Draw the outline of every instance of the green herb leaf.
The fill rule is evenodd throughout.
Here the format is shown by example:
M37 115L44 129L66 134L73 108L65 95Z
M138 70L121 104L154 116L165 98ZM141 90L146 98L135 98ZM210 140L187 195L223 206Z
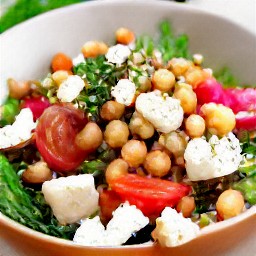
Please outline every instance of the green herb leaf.
M99 114L99 109L107 100L111 99L110 91L112 87L116 85L117 81L123 76L126 71L126 65L119 66L109 63L105 60L105 56L102 55L95 58L86 58L85 62L81 63L74 68L74 73L79 76L86 80L88 84L86 86L85 90L83 90L77 98L77 100L86 103L86 110L90 113L97 119Z
M0 126L3 126L14 123L15 117L19 112L19 100L14 99L12 98L8 98L4 104L4 105L0 107Z
M256 175L255 170L254 168L254 173L252 176L246 177L243 179L233 184L233 188L242 192L244 196L246 201L250 204L252 205L256 204Z
M214 76L221 84L222 82L223 87L229 88L230 86L231 88L239 86L239 82L238 80L233 74L229 68L225 67L216 72L214 72Z
M162 57L164 62L168 62L171 58L176 57L183 57L189 59L191 58L188 48L188 37L185 35L180 35L176 37L173 33L170 23L167 21L163 21L160 25L160 36L159 41L157 47L162 54Z
M26 188L23 187L14 169L5 156L0 155L0 211L7 216L20 223L28 227L46 234L67 239L71 239L73 236L77 227L74 225L63 226L59 225L55 217L53 217L52 212L49 206L47 205L41 192Z

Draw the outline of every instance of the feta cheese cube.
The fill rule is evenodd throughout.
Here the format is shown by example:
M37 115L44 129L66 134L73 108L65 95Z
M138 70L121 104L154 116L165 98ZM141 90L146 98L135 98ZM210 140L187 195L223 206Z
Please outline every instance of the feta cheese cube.
M16 116L15 122L11 125L7 125L2 128L0 128L0 149L6 148L17 145L22 142L26 141L32 137L32 130L36 128L36 124L33 120L33 116L32 112L29 108L25 108L20 111L19 115Z
M135 103L136 109L139 113L143 115L143 117L151 123L159 132L168 133L177 129L181 126L183 119L183 110L180 104L180 101L166 95L162 95L160 91L156 90L148 93L141 93L137 98Z
M215 178L227 175L232 173L238 169L239 165L242 160L241 149L239 141L232 132L220 139L215 135L210 138L208 142L203 138L196 138L190 141L187 146L184 155L186 169L189 179L193 181L204 180Z
M156 227L152 234L153 238L159 242L163 246L172 247L180 245L185 243L193 239L199 235L199 230L200 230L198 225L192 222L190 218L184 218L181 213L177 213L176 210L169 207L166 207L163 211L160 217L156 219Z
M149 221L148 217L145 217L142 212L133 205L129 205L129 203L124 203L124 204L118 207L113 213L113 217L108 224L106 230L107 235L113 246L118 245L120 245L124 243L130 238L133 233L138 231L144 227L149 223Z
M128 106L132 104L134 100L136 91L136 87L135 84L128 79L120 79L116 85L117 86L112 87L111 93L112 97L114 97L118 103L124 104L124 105Z
M82 78L77 75L70 75L66 80L61 83L58 89L57 93L57 97L63 102L72 102L79 94L83 89L85 85L85 84Z
M121 245L127 241L131 237L132 233L136 232L143 228L149 223L149 219L143 215L143 213L133 205L129 205L129 203L124 203L119 206L113 213L113 217L110 221L105 229L100 220L98 216L97 216L92 219L87 219L83 221L81 225L77 230L73 239L75 243L83 245L104 246L116 246Z
M131 53L131 51L129 47L125 45L119 44L118 44L109 48L107 54L106 52L106 57L108 61L108 62L117 64L121 64L125 62L127 60Z
M42 192L44 196L47 203L51 206L53 213L59 222L64 225L74 223L81 219L86 218L98 210L98 203L99 195L94 185L94 179L92 175L88 174L84 174L80 175L75 175L66 177L62 177L48 181L44 182L42 188Z

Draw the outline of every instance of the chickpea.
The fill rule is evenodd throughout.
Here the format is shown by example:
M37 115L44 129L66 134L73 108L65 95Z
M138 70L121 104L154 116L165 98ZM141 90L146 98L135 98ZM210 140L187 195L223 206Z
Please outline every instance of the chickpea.
M166 69L162 69L160 68L153 74L152 81L154 89L157 89L163 92L166 92L170 90L174 87L175 83L175 78L174 74L170 71Z
M88 41L83 45L82 50L81 50L85 58L94 58L100 55L102 55L106 54L108 50L108 46L103 42L95 41Z
M118 43L122 44L127 45L131 43L135 40L135 34L130 30L126 28L121 27L121 28L118 29L115 34L116 34L116 39L117 43Z
M243 211L244 207L244 199L240 191L232 190L233 189L229 189L222 192L217 201L216 205L216 209L219 216L222 220L228 219L238 215Z
M200 83L204 81L211 76L210 75L208 72L207 72L199 68L194 67L190 67L184 75L185 77L186 83L190 84L194 89L199 83Z
M167 175L171 167L171 160L169 156L164 152L159 151L161 150L155 150L157 151L152 151L149 153L148 153L144 162L144 167L147 171L149 173L153 176L160 177Z
M135 134L139 135L142 139L146 139L151 138L154 134L154 130L155 132L153 125L144 118L141 114L136 111L134 112L129 124L129 128L131 132L133 135Z
M170 151L175 157L176 158L185 156L184 155L184 153L187 145L187 141L185 140L185 136L184 136L180 133L174 131L167 134L163 134L159 137L159 141L158 142Z
M68 78L69 74L69 72L64 70L59 70L57 71L52 74L52 78L57 85L57 86L61 86L59 85Z
M22 180L25 182L35 184L39 184L52 179L52 172L48 167L46 163L42 161L39 161L32 165L29 165L27 169L22 173Z
M122 147L121 154L123 159L128 163L130 167L137 167L144 162L145 159L147 154L147 148L144 142L142 141L136 140L132 139L134 140L130 140Z
M235 115L231 109L221 104L211 103L207 103L209 104L205 104L201 107L201 111L204 118L205 119L206 127L209 131L209 132L218 136L224 136L230 132L235 128L236 122Z
M9 96L12 98L19 99L17 100L21 99L29 94L31 89L30 84L28 81L25 81L19 82L11 78L7 80L7 82L9 90Z
M190 85L185 83L178 83L175 87L174 93L174 97L180 100L181 107L182 107L185 114L191 114L195 112L197 104L197 98L195 93Z
M102 132L100 128L97 124L93 122L88 122L85 127L76 135L75 142L81 149L91 152L94 151L102 144L103 140L103 136Z
M186 196L182 198L177 205L176 210L177 208L177 211L182 213L183 217L187 218L190 217L195 208L195 202L194 197Z
M199 115L195 114L192 114L186 119L185 124L185 128L188 135L193 138L199 137L203 136L203 135L205 131L205 122L203 118Z
M106 172L105 174L107 183L109 184L113 183L114 180L119 177L127 174L129 166L127 162L122 159L115 159L109 164L106 170Z
M109 123L106 127L104 134L104 138L108 145L113 148L120 148L128 141L129 131L128 125L126 123L119 120L114 120L110 122Z
M189 61L183 58L173 58L167 63L168 70L172 71L172 72L176 77L184 75L184 74L188 69L191 64Z
M145 57L141 54L143 53L138 52L134 52L133 54L132 52L131 59L133 63L133 64L138 65L143 63L144 61L145 63Z
M143 76L139 76L138 79L138 85L139 89L138 87L139 92L146 92L150 91L152 86L151 83L151 79L149 77Z
M125 105L112 100L111 100L109 101L108 101L102 105L100 113L102 119L109 121L115 120L116 119L120 119L123 114L125 110Z

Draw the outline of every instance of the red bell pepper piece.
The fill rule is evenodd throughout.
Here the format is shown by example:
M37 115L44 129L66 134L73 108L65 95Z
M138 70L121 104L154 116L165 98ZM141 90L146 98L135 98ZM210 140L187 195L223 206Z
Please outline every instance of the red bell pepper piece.
M129 174L120 177L114 180L112 185L110 184L112 190L116 192L123 201L128 201L131 205L135 205L139 209L147 216L158 216L162 212L164 208L168 206L173 208L179 202L181 198L189 194L191 190L190 186L173 182L172 181L164 180L158 178L142 177L135 174Z

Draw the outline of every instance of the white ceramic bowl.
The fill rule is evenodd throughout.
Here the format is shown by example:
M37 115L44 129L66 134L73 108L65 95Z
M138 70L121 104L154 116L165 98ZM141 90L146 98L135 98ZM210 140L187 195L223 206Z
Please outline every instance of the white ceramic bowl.
M84 42L94 39L100 39L110 43L113 42L114 31L121 26L128 27L138 34L145 33L152 35L156 33L158 23L165 18L171 22L176 33L187 33L190 39L190 48L192 53L202 53L205 57L205 65L214 69L228 65L238 78L245 83L256 83L256 35L237 25L228 20L187 6L166 1L156 1L140 0L138 1L93 1L60 9L41 15L14 27L0 36L1 44L1 63L0 70L2 87L8 77L12 77L18 80L38 79L43 77L48 73L50 60L55 53L64 52L71 56L76 56ZM173 248L162 248L157 245L141 245L111 248L104 248L84 247L75 245L70 241L66 241L39 233L14 222L0 213L0 255L6 256L27 255L75 256L96 255L134 255L156 256L161 255L221 255L229 256L233 255L254 256L256 251L256 208L254 207L239 216L206 228L202 231L202 235L186 244Z

